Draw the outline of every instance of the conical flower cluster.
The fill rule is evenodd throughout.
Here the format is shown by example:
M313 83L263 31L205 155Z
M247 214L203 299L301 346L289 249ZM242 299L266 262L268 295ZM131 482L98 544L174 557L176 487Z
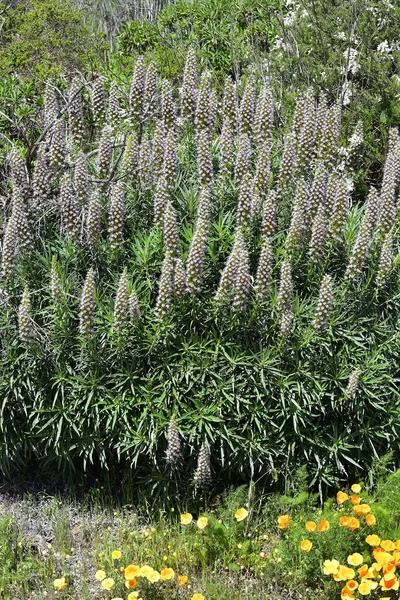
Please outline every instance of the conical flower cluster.
M251 147L249 137L245 134L240 136L239 141L235 164L234 176L236 185L240 185L241 182L244 176L249 170Z
M232 304L232 309L237 312L240 312L246 309L249 299L251 283L249 260L248 252L244 244L243 245L238 257L237 268L237 274L236 276L234 294Z
M239 128L240 134L245 134L249 135L252 133L254 117L255 99L255 84L254 75L251 74L248 79L244 92L240 106L239 117Z
M11 177L13 185L19 188L24 196L25 197L27 190L28 186L28 182L27 171L25 163L20 150L14 145L11 154Z
M244 239L242 229L237 229L234 244L225 266L222 272L218 289L215 298L216 303L221 305L230 304L234 296L240 258L241 253L244 248Z
M211 121L211 106L210 102L211 92L211 77L209 72L205 71L201 76L199 89L197 97L197 103L195 117L195 122L196 132L199 133L205 131L209 136Z
M150 141L146 135L142 140L140 147L138 168L141 185L143 189L147 189L151 188L152 182L152 173L153 169L151 155L151 148Z
M63 226L70 237L78 237L80 226L80 207L74 191L74 189L69 175L66 172L61 179L60 188L60 199L59 201L61 210Z
M270 149L271 149L269 136L268 138L267 136L261 147L257 163L255 177L254 182L254 186L256 193L264 198L268 191L270 180Z
M158 181L154 197L154 222L158 227L163 227L166 208L169 200L169 195L167 189L167 185L164 177L162 175Z
M55 88L51 81L47 81L45 86L44 99L44 127L46 130L51 128L54 122L58 117L59 113L59 109L57 93Z
M120 180L114 187L112 191L108 223L108 232L111 248L116 248L123 243L124 235L124 215L125 211L124 194L124 189L123 184Z
M152 143L152 171L155 179L157 180L161 175L163 169L165 148L165 135L163 122L161 120L156 123Z
M178 463L181 456L181 445L179 431L174 417L172 417L169 423L167 436L168 442L165 459L167 464L171 466L175 466Z
M235 86L230 76L227 76L225 80L223 99L223 110L224 122L229 120L232 136L236 134L238 123L238 107L237 102L236 91Z
M392 266L393 257L392 238L392 233L388 232L385 237L381 250L377 274L376 279L376 285L378 288L382 288L386 282Z
M253 179L250 173L247 173L243 178L240 188L237 211L236 222L236 227L238 228L247 229L251 224L253 216Z
M139 56L136 61L129 94L129 100L132 118L135 125L138 125L141 121L143 114L143 108L145 85L145 77L146 73L144 61L144 56Z
M270 239L266 237L263 243L260 254L257 271L255 286L256 297L258 302L262 302L266 300L268 294L273 264L273 251Z
M101 227L102 209L100 191L97 188L93 190L89 203L86 222L86 236L88 244L91 249L95 249L99 243L101 235Z
M185 268L182 258L176 258L174 262L173 287L174 297L180 300L186 295L187 291L186 277Z
M144 104L145 113L145 117L151 117L154 111L156 103L158 76L156 63L152 60L148 66L146 73L145 81Z
M328 229L330 237L336 242L341 241L343 237L349 210L349 203L347 187L345 177L341 177L337 185L335 200Z
M108 121L114 132L118 128L121 114L120 99L118 87L115 81L112 81L111 83L109 96L107 109L107 113Z
M173 257L177 257L180 255L179 240L179 235L178 231L176 213L172 203L168 201L166 206L164 220L164 240L166 253Z
M50 145L50 166L54 168L54 169L58 169L64 166L66 156L65 133L65 129L64 122L60 119L55 121L52 130Z
M28 220L27 210L25 202L18 188L14 188L13 192L12 213L15 234L16 236L18 247L23 253L29 253L32 249L33 239L30 224Z
M231 175L234 162L233 149L233 139L231 126L229 120L225 120L223 126L220 138L220 174L223 179L228 179Z
M199 134L198 143L198 165L199 177L200 185L205 186L211 185L213 178L213 169L211 156L210 152L210 148L209 137L207 132L204 128Z
M262 213L261 232L264 237L271 237L274 235L276 226L276 194L274 191L270 191L267 197L264 202L263 207Z
M50 174L45 145L42 143L38 148L34 170L33 174L32 183L34 202L36 210L41 210L46 204L49 192L49 182Z
M139 152L137 136L134 131L128 136L122 160L122 171L126 176L126 180L134 184L138 179Z
M112 141L112 131L111 126L107 124L103 129L101 135L99 143L97 158L97 170L98 174L101 179L107 179L110 168L111 163Z
M183 118L192 121L194 120L196 108L196 98L197 76L196 54L194 48L190 47L188 51L186 59L181 90L181 114Z
M60 278L58 271L58 267L56 258L54 255L52 258L50 285L51 296L53 300L56 304L61 304L63 297L63 293Z
M345 277L351 280L356 280L360 275L366 262L371 240L371 230L368 212L366 211L364 214L356 240L351 253L349 262L346 270Z
M161 101L162 117L165 129L169 132L174 132L176 125L176 112L174 100L173 98L171 85L168 80L164 80L162 86Z
M286 311L291 308L293 292L293 287L291 266L289 260L283 261L281 266L280 285L277 301L277 308L282 314Z
M320 205L312 223L310 243L309 246L309 254L311 262L315 264L319 263L323 255L325 240L325 213L324 204Z
M129 297L127 269L125 268L120 278L116 295L114 305L114 327L117 332L120 333L124 330L127 324L129 316Z
M313 157L313 153L315 132L315 127L316 107L312 91L308 90L305 96L305 99L303 111L303 118L299 135L295 163L295 171L302 171L311 161Z
M324 161L326 166L332 166L335 161L337 150L337 144L339 132L339 127L341 112L339 103L332 106L327 110L324 123L318 150L318 158Z
M90 268L85 279L80 301L79 322L79 330L81 335L85 337L90 337L94 331L95 309L95 281L93 268Z
M80 151L76 158L74 176L74 186L77 198L81 206L85 205L87 201L88 195L88 176L86 159L83 151Z
M159 288L155 311L158 319L162 320L170 312L173 299L173 260L167 251L164 257L159 284Z
M3 238L2 252L1 275L7 280L11 279L14 274L16 265L16 259L17 237L13 216L11 215L6 225Z
M210 485L212 481L212 476L210 460L210 452L208 447L204 442L200 449L198 457L197 467L194 476L194 480L196 488L202 488L206 487Z
M134 290L130 293L129 300L129 311L130 319L131 323L136 323L140 318L141 314L139 300L137 295L135 291Z
M177 157L175 137L172 129L167 136L164 156L163 173L165 180L168 192L172 192L175 188L177 172L177 165L178 167Z
M319 160L317 163L311 188L309 198L309 210L310 218L313 219L317 213L320 207L325 205L326 191L326 187L327 173L323 161Z
M28 287L25 287L19 309L18 319L19 337L24 344L28 346L32 345L35 341L35 332L34 323L31 317L31 307Z
M261 146L268 140L271 141L272 137L274 114L274 106L272 92L268 81L268 83L264 85L258 97L255 120L254 127L254 132L257 143Z
M348 398L354 398L358 390L359 386L359 381L361 373L361 370L357 368L351 374L345 392L345 396Z
M332 277L329 275L325 275L322 280L320 288L319 296L316 310L313 321L313 327L318 330L322 330L326 328L332 308L333 304L332 281Z
M102 126L105 120L106 112L106 101L104 87L104 78L100 76L93 82L92 91L92 111L94 120L97 126Z

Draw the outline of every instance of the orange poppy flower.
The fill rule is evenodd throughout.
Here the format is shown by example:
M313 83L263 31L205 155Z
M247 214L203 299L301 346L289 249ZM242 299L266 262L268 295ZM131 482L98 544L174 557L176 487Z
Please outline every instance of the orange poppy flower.
M306 530L309 532L314 532L317 526L315 522L313 521L307 521L305 525Z
M366 515L365 521L368 526L374 526L376 523L376 517L372 514L371 513Z
M351 519L347 516L341 516L339 520L340 525L344 527L348 527L349 519Z
M301 541L301 550L305 552L309 552L311 549L313 545L311 541L307 539Z
M282 529L287 529L290 523L290 518L288 514L286 515L285 515L278 517L278 527Z
M367 504L358 504L360 505L355 505L353 509L357 516L363 515L369 513L371 510L370 506Z
M347 585L341 590L341 598L342 600L353 599L354 597L354 591L348 588Z
M321 532L327 531L330 527L330 526L329 522L325 520L321 520L319 525L318 527L318 531Z
M184 575L180 575L179 577L178 575L178 586L180 587L184 587L188 579L188 576Z
M348 581L347 580L346 587L351 591L352 591L356 590L358 586L358 582L353 579L352 579Z
M360 527L360 523L359 520L353 517L350 517L347 526L348 528L353 531L359 528Z
M339 505L344 503L344 502L348 500L349 496L345 493L341 491L339 491L336 496L336 500Z
M361 497L357 495L352 495L351 498L351 502L353 506L356 505L360 504L361 500Z

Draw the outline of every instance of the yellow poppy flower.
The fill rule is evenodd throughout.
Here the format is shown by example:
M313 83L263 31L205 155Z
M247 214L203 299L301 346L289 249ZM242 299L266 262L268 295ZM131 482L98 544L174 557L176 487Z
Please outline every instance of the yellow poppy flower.
M387 552L391 552L391 551L395 550L395 543L390 540L382 540L380 546Z
M140 567L136 565L131 564L126 567L124 571L125 579L130 580L132 580L139 576L141 569Z
M179 577L178 575L178 586L183 588L188 580L188 576L184 575L180 575Z
M368 536L367 536L365 540L367 544L374 547L375 546L379 546L379 545L381 541L379 537L375 534L373 534Z
M349 496L345 493L341 491L339 491L336 496L336 500L339 505L344 503L344 502L348 500Z
M139 576L143 577L147 577L153 570L153 568L148 565L144 565L140 568L139 575Z
M361 485L359 484L354 484L351 486L351 490L356 494L359 494L361 490Z
M95 577L98 581L102 581L106 576L106 574L104 570L97 570L95 576Z
M371 513L366 515L365 521L368 526L374 526L376 523L376 517L372 514Z
M155 583L159 581L161 577L160 573L158 571L154 570L152 570L147 576L147 580L151 582L151 583Z
M191 523L193 519L193 516L189 513L183 513L185 514L181 514L180 519L182 524L187 525Z
M350 565L354 566L358 566L362 564L363 562L363 557L362 555L358 553L353 553L355 554L350 555L347 557L347 561Z
M307 521L305 525L306 530L309 532L314 532L317 526L315 522L313 521Z
M356 590L358 586L358 582L353 579L352 579L348 581L347 580L346 586L349 590L354 591Z
M354 591L345 586L341 591L341 600L346 600L353 599L354 597Z
M64 590L67 586L67 581L66 583L65 577L61 577L63 578L55 579L53 583L56 588L60 590Z
M102 580L101 585L102 589L105 589L109 591L113 587L115 582L114 581L112 578L107 578Z
M138 592L132 592L128 595L127 600L136 600L138 598L139 594Z
M235 519L239 522L247 518L248 514L248 511L244 508L239 508L235 513Z
M161 578L164 580L170 580L174 578L175 574L174 570L171 568L164 568L160 573Z
M201 594L198 593L194 594L191 598L191 600L205 600L205 597Z
M290 518L288 514L287 515L279 516L278 519L278 528L284 529L288 528L288 527L290 523Z
M347 524L348 530L349 528L352 532L360 527L360 523L358 519L354 517L349 517Z
M125 587L129 589L136 587L137 583L137 580L135 579L129 579L125 580Z
M208 519L205 517L200 517L197 521L197 525L199 529L204 529L208 524Z
M313 545L311 541L307 539L301 541L301 550L305 552L309 552L312 548Z
M121 558L122 554L120 550L114 550L112 553L112 559L117 560Z
M333 577L335 581L344 581L349 579L353 579L355 576L355 571L352 569L344 565L340 565L337 572L333 574Z
M325 560L324 563L323 571L325 575L333 574L337 573L340 565L339 561L335 559L331 560Z
M353 506L353 509L357 516L364 515L370 512L371 510L370 506L367 504L361 504Z

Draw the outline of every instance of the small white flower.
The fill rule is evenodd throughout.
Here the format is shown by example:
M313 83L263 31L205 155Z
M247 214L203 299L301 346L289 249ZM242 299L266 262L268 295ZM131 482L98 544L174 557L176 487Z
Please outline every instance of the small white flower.
M380 53L385 54L392 52L392 49L387 40L382 41L377 47L377 51Z

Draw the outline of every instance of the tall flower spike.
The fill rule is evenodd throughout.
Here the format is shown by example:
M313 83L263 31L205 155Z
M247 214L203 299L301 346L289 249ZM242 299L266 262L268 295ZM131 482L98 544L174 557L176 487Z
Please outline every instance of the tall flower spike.
M222 272L218 289L216 293L215 300L217 304L230 304L233 298L235 289L241 252L244 247L244 239L243 232L237 228L234 244L225 266Z
M207 445L203 443L200 449L198 457L197 467L194 476L194 480L196 488L204 488L209 486L212 481L212 477L210 461L210 453Z
M152 60L148 66L146 73L145 83L144 104L145 109L145 113L147 117L152 117L155 109L157 92L158 75L157 71L157 67L156 63Z
M199 177L200 185L211 185L213 178L213 168L211 156L210 149L209 137L207 132L204 128L200 133L198 139L198 165Z
M236 221L236 227L239 228L247 229L251 224L253 216L253 179L250 173L247 173L243 178L240 188L238 201Z
M309 204L309 210L310 218L313 219L317 213L321 205L324 206L325 204L326 192L326 185L327 173L323 162L319 160L316 165L313 181L311 188L308 204Z
M216 127L219 113L219 102L217 93L215 89L211 89L210 100L210 136L212 135Z
M33 239L30 224L28 218L26 205L19 188L14 188L13 192L12 209L12 214L18 248L24 253L29 253L32 249Z
M172 417L169 423L167 436L168 440L168 444L165 458L167 464L171 466L175 466L178 462L180 458L181 454L181 446L179 432L176 422L174 417Z
M191 242L187 260L186 276L187 282L187 289L189 294L194 295L200 293L204 274L204 266L207 243L207 229L203 220L198 220L198 222Z
M198 205L197 212L197 225L201 220L205 225L208 232L210 221L211 206L210 205L210 187L205 185L201 187L200 192Z
M387 157L385 163L383 178L380 195L379 216L378 227L381 237L382 237L392 228L396 213L396 204L395 197L396 183L394 159L393 148L393 142L389 147Z
M309 247L309 254L311 262L315 264L318 264L322 258L323 254L324 247L325 241L325 211L324 206L325 205L321 204L318 209L317 213L314 218L312 225L310 242Z
M165 147L165 137L164 126L162 121L157 121L155 128L152 143L152 171L156 180L160 177L163 168Z
M95 309L95 285L94 272L92 268L90 268L87 274L82 291L80 302L79 331L82 336L86 337L90 337L94 331Z
M261 146L268 140L271 141L272 136L274 113L274 108L272 92L268 81L263 87L258 97L254 128L254 132L257 143Z
M154 222L158 227L163 227L166 207L169 200L169 196L165 179L162 175L158 181L155 192L154 197Z
M19 308L18 322L19 330L19 336L21 340L25 345L30 346L35 342L35 332L34 323L31 316L31 307L28 287L26 286L24 290L21 302Z
M143 114L143 107L145 84L145 73L146 75L144 60L144 56L139 56L136 61L129 94L129 101L131 109L131 113L134 124L137 125L141 122Z
M232 172L234 162L233 153L233 139L231 125L229 120L224 120L224 122L220 138L220 170L221 178L225 180L229 178Z
M72 143L80 145L83 139L84 129L83 110L81 92L81 83L78 78L73 78L69 91L68 98L68 109L69 125Z
M292 301L293 289L292 274L290 262L286 260L282 262L281 267L280 286L277 301L277 311L283 312L291 306Z
M300 142L301 133L303 126L306 107L306 92L301 92L296 99L296 103L294 112L292 126L292 130L291 128L293 138L295 141L295 155Z
M151 147L150 142L147 136L143 136L142 141L140 146L138 170L142 188L145 189L150 189L152 185L152 172Z
M117 333L121 333L125 328L127 324L129 313L129 298L127 269L125 268L120 278L114 304L114 328Z
M77 198L81 206L85 205L87 201L88 197L88 176L86 159L83 151L80 151L76 158L74 176L74 186Z
M174 190L176 182L177 170L178 165L177 156L175 137L172 130L168 132L166 143L164 158L163 171L163 175L165 179L167 190L170 194Z
M129 311L131 323L136 323L140 318L141 314L139 301L136 293L133 289L129 297Z
M392 266L393 257L392 238L392 233L388 232L386 235L382 246L376 279L376 285L378 288L382 288L386 282Z
M359 381L361 373L361 370L357 368L351 374L345 392L345 396L348 398L354 398L358 390L359 385Z
M56 169L63 167L65 162L66 154L65 135L65 131L64 122L60 119L55 121L53 126L52 131L50 146L50 166Z
M366 213L368 217L369 227L370 225L371 236L374 231L378 221L380 200L379 195L375 187L371 187L367 198L367 202Z
M168 80L164 80L162 85L161 100L162 116L164 125L167 131L174 131L176 124L176 113L175 104L173 98L171 85Z
M159 288L155 311L158 319L162 320L171 310L173 294L173 260L167 251L164 257L159 284Z
M11 178L13 183L13 187L17 186L21 191L25 198L27 192L28 186L28 180L26 166L21 153L20 149L15 146L14 145L11 154Z
M294 253L303 247L308 221L308 206L307 202L308 196L308 192L306 183L304 179L302 177L297 181L291 221L285 244L288 251Z
M290 134L285 137L284 145L281 162L279 167L278 184L277 193L278 197L282 197L287 191L291 183L292 179L294 165L295 153L295 140L291 134Z
M112 130L110 125L105 125L102 131L100 139L98 148L97 161L97 170L98 174L101 179L106 179L108 176L111 164L112 140Z
M197 104L195 118L195 122L196 132L199 133L205 130L209 136L210 131L210 120L211 106L210 102L211 90L211 77L209 71L204 71L201 76L199 89L197 97Z
M329 219L332 215L335 203L336 196L340 180L340 177L337 171L333 171L329 176L327 182L325 199L326 215Z
M288 337L292 331L293 319L293 309L291 305L288 305L283 311L281 315L280 324L280 331L283 337Z
M190 47L187 54L183 76L183 79L181 91L181 114L182 118L192 121L194 120L196 108L196 98L197 76L196 54L194 48Z
M227 76L225 80L223 100L223 109L224 121L229 121L231 126L232 135L235 135L237 130L238 124L238 109L236 93L236 89L234 84L230 76Z
M128 136L122 159L122 173L126 176L126 180L133 183L136 183L138 179L138 170L139 156L138 141L135 132L133 132Z
M186 278L185 267L182 258L178 258L174 261L173 284L173 292L176 299L180 300L186 295L187 291Z
M346 179L343 175L339 180L336 194L335 201L328 229L330 237L336 242L341 241L343 237L349 210L349 203Z
M255 97L255 82L254 75L250 74L247 81L242 99L240 106L239 117L239 128L240 134L245 134L249 135L252 133L254 117Z
M118 129L120 120L120 115L121 111L120 104L120 99L118 87L115 81L111 81L110 90L107 109L108 115L108 121L114 133Z
M305 101L303 113L303 120L297 146L295 164L295 170L301 171L310 164L313 157L315 130L316 108L312 90L308 90L305 95Z
M327 166L332 166L335 160L337 151L337 145L339 133L340 115L340 105L337 103L327 110L325 123L322 131L318 153L318 158L322 159Z
M332 308L333 304L332 281L332 277L329 275L325 275L322 280L320 288L318 302L316 310L313 321L313 327L317 330L321 330L325 329L328 324L329 318Z
M244 244L238 256L237 273L233 300L232 303L232 309L236 312L240 312L246 309L249 299L251 283L249 260L248 252Z
M92 91L92 111L94 120L97 126L100 127L102 126L105 120L106 110L106 101L104 87L104 79L101 75L93 82Z
M315 139L315 146L317 149L320 148L321 138L322 138L327 116L327 106L326 97L324 93L322 93L317 104L316 113Z
M249 170L250 159L251 149L250 140L248 135L244 134L240 136L239 141L235 164L235 171L234 176L236 185L240 184L244 176Z
M56 89L50 81L46 81L44 96L44 125L45 129L50 129L55 121L58 117L59 113L59 109L57 93Z
M45 204L48 197L49 189L49 169L47 160L46 151L44 144L40 144L37 153L33 175L32 186L35 209L40 210Z
M2 249L2 253L1 274L6 279L10 279L14 275L16 263L16 258L17 236L13 216L11 215L5 228Z
M264 202L262 215L261 230L263 236L267 237L271 237L274 235L276 226L276 194L274 190L271 190L268 195Z
M58 271L58 267L57 263L56 256L53 256L52 259L51 269L50 284L51 296L53 300L56 304L61 304L63 297L63 293L60 278Z
M89 203L87 215L86 228L86 235L88 244L91 249L93 249L98 246L100 240L101 232L101 222L102 210L100 192L98 189L94 189L91 196Z
M269 186L270 180L270 153L271 147L270 138L266 137L261 147L257 162L254 185L256 193L262 198L267 194Z
M125 212L124 191L123 183L120 181L115 184L112 190L108 226L108 234L111 248L115 249L123 243L124 235L124 216Z
M63 226L70 237L78 237L80 228L80 206L76 197L72 183L69 176L66 172L62 177L60 185L60 196L59 201L62 217Z
M179 242L179 235L177 226L177 222L176 213L171 201L168 201L166 207L164 221L164 237L165 249L166 253L173 257L177 257L180 255Z
M267 236L263 242L260 254L257 271L255 287L256 296L259 303L266 300L269 289L273 263L273 254L272 245L270 240Z
M371 233L372 233L367 209L366 208L356 240L351 253L350 258L345 275L346 278L355 281L360 275L366 262L371 240Z

